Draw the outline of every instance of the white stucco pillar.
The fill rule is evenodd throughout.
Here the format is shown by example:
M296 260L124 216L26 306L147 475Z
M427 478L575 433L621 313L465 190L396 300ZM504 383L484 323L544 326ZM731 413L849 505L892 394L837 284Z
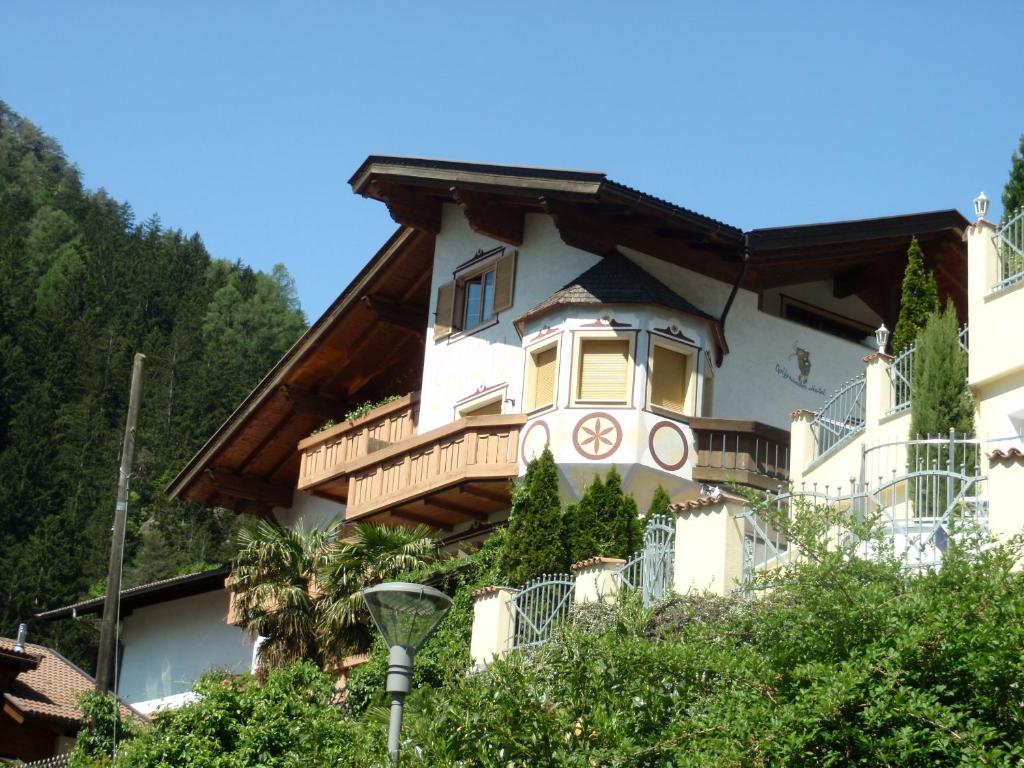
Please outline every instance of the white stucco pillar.
M1014 535L1024 531L1024 456L1010 452L997 451L989 456L989 463L986 494L989 502L988 521L990 532L1000 541L1004 542Z
M806 467L815 457L815 443L811 425L816 413L806 409L801 409L791 413L790 448L790 468L789 475L791 484L797 485L803 477Z
M681 594L694 591L727 596L736 586L742 577L743 555L743 520L736 517L748 507L745 499L731 495L723 494L716 498L706 498L672 506L676 522L675 545L674 590Z
M593 557L573 565L571 570L575 576L574 603L579 604L598 602L614 602L621 586L621 580L618 574L619 569L625 564L625 560L616 558Z
M512 614L509 602L517 591L510 588L494 586L481 589L474 592L474 615L472 628L470 652L474 667L485 667L496 657L503 655L509 648L512 635Z
M876 352L865 357L863 361L866 365L865 376L865 417L867 430L877 427L880 421L886 414L892 403L892 388L889 373L890 364L894 358L884 353Z

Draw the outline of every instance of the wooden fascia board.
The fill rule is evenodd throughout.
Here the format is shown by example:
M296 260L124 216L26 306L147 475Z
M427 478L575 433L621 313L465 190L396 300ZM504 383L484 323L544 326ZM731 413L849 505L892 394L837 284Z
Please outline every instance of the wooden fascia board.
M593 174L588 179L546 178L524 174L507 174L456 168L419 167L411 165L382 162L371 162L359 170L349 182L355 192L361 195L367 195L369 186L374 180L387 181L394 183L436 187L446 190L455 185L478 189L548 191L591 196L596 194L603 182L603 175Z
M195 483L207 463L226 446L240 428L279 386L286 383L286 377L312 353L337 322L354 304L366 289L368 285L418 233L410 228L401 228L396 231L374 259L362 270L327 311L291 348L200 449L164 491L172 498L179 498Z

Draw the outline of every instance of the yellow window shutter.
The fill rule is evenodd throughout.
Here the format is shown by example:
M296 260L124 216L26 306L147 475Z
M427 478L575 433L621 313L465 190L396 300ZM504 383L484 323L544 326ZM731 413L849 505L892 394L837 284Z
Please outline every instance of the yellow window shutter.
M455 300L455 282L450 282L439 287L435 317L434 332L434 339L438 340L451 335L453 328L453 312Z
M682 414L685 408L687 375L687 360L685 355L655 344L653 351L651 378L651 404Z
M493 310L496 313L511 307L513 303L515 274L516 251L503 256L497 261L496 268L494 302Z
M553 404L555 400L557 373L557 347L551 347L533 355L534 367L534 386L532 402L530 406L531 410Z
M628 340L597 340L591 339L582 341L580 355L580 366L577 396L579 400L605 402L623 402L628 400L627 386L628 380L629 344Z

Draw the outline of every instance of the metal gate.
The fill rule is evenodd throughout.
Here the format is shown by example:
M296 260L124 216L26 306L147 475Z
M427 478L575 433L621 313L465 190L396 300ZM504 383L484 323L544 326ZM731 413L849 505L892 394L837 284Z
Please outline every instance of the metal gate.
M575 578L569 574L542 575L527 583L509 602L512 618L512 629L511 648L515 649L533 646L547 641L558 623L568 616L574 592Z
M663 515L652 517L645 530L643 550L633 555L619 570L618 574L623 584L631 588L640 590L644 606L650 606L665 599L672 590L674 577L674 524L670 518Z

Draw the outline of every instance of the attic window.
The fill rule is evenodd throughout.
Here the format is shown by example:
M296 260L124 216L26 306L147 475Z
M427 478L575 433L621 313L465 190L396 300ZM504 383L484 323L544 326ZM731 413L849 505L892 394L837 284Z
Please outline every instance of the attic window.
M506 254L503 247L477 256L457 271L454 280L439 287L433 338L440 340L459 332L469 332L486 326L496 319L498 313L512 306L514 284L516 252Z

